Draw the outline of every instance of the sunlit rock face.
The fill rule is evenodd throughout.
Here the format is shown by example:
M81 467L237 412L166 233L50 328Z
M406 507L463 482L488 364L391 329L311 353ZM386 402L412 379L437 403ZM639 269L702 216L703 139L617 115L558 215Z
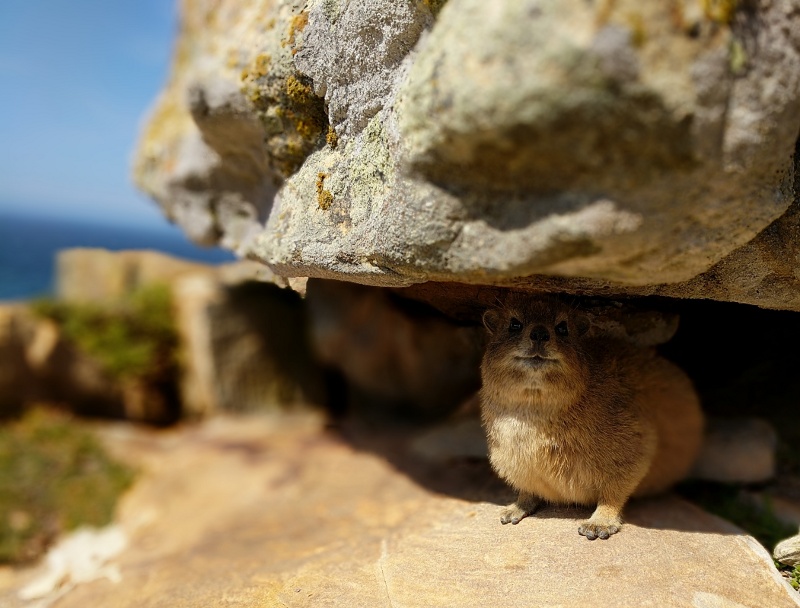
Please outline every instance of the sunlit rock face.
M457 297L475 293L463 284L610 296L647 295L720 299L800 311L795 153L800 127L800 12L797 0L738 2L658 2L558 0L341 1L183 0L181 29L171 79L144 131L135 162L136 180L194 240L222 245L267 264L280 275L330 278L397 287L437 281Z

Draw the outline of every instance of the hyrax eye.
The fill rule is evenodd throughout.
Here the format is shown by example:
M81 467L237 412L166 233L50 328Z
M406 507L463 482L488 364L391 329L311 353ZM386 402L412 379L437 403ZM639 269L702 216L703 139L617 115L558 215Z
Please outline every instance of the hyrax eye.
M568 335L569 333L568 325L566 321L562 321L555 326L555 330L557 335L564 337Z
M511 318L509 325L509 333L518 333L522 330L523 326L519 320L515 318Z

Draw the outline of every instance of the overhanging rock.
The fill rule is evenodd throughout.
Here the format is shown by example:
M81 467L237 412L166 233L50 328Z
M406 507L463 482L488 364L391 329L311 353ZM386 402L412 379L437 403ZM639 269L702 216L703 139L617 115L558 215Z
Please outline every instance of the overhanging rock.
M652 295L713 298L800 311L796 234L800 228L795 207L795 147L800 129L800 14L798 1L641 3L630 0L590 3L577 0L419 2L408 0L231 1L183 0L184 25L172 80L139 147L137 181L196 239L218 242L269 265L281 275L331 278L395 287L430 282L501 286L617 296Z

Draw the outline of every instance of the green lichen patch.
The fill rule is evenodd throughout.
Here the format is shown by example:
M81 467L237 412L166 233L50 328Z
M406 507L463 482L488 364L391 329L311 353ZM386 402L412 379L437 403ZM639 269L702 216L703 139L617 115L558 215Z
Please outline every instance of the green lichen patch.
M118 498L134 479L134 472L128 467L112 459L97 439L66 414L36 408L19 421L0 426L0 562L15 563L30 561L40 556L60 533L82 525L103 526L111 521Z
M379 114L372 118L363 132L363 136L356 149L355 142L347 147L354 158L348 178L350 191L354 199L364 200L378 200L385 189L387 183L391 183L394 179L394 165L388 148L387 137Z
M106 372L118 379L139 378L154 380L172 376L177 370L177 351L178 339L173 319L171 293L167 286L157 285L139 289L121 304L104 306L85 304L72 304L54 300L41 300L33 304L33 312L57 322L67 338L82 350L99 362Z
M741 74L747 67L748 61L748 57L745 49L741 42L732 37L730 47L729 56L731 72L735 75Z

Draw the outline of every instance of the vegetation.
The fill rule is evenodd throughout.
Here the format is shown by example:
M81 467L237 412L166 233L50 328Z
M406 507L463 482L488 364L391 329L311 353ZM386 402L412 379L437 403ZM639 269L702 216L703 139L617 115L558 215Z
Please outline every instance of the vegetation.
M782 573L784 577L786 577L790 585L796 590L800 590L800 566L788 566L775 562L776 566Z
M134 475L131 469L111 459L97 439L64 414L44 409L33 409L21 420L0 426L0 562L22 562L34 559L44 552L60 532L82 525L104 526L111 521L118 497L132 483Z
M54 320L60 325L66 337L82 350L96 359L110 375L118 379L135 378L158 378L173 371L177 365L176 356L178 339L173 321L171 295L167 286L158 285L142 288L135 292L124 303L117 306L66 303L50 299L34 302L33 309L40 315Z

